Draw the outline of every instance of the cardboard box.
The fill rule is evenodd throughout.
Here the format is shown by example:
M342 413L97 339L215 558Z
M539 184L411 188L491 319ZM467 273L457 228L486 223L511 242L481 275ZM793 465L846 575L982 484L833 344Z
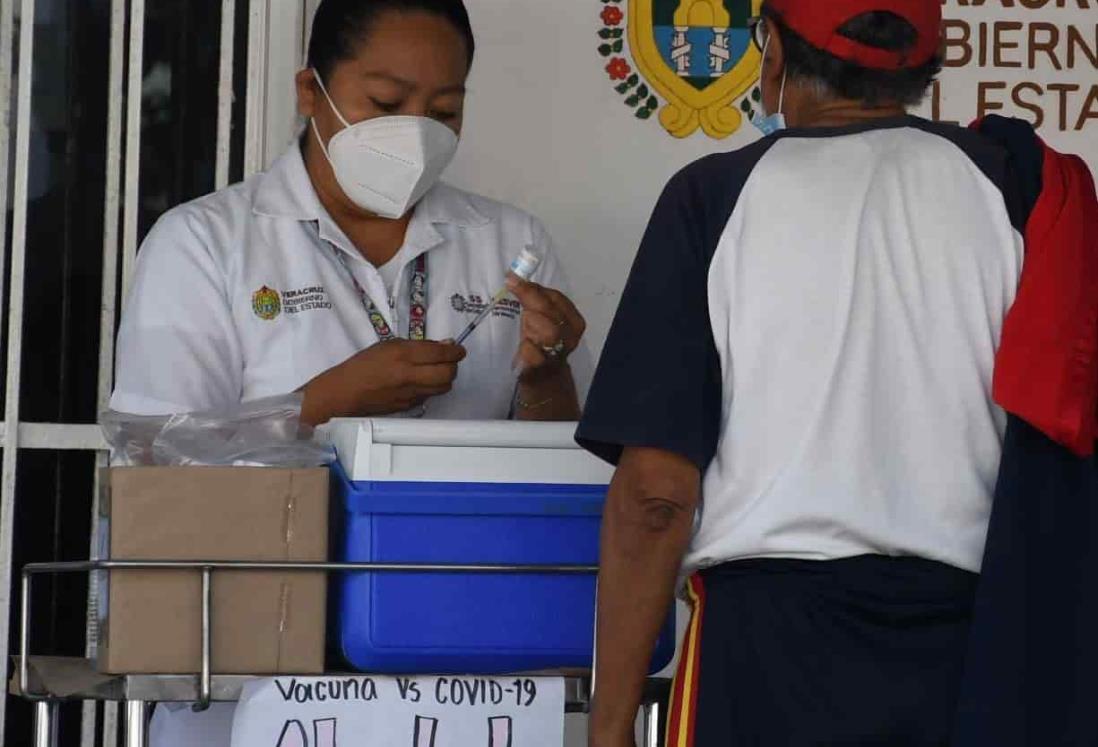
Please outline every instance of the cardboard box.
M102 520L109 547L103 555L115 559L146 560L214 560L325 561L328 556L328 470L230 467L140 467L110 469ZM212 670L219 674L322 674L325 648L326 576L318 573L218 571L212 577ZM98 668L107 673L194 673L201 669L201 574L197 571L115 571L101 578Z

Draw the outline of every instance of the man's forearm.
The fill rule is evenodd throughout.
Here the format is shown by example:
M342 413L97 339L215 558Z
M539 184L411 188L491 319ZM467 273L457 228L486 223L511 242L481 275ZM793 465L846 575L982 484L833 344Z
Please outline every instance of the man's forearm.
M633 728L655 643L673 601L675 582L691 535L699 491L698 470L683 459L663 452L627 449L610 490L604 515L599 583L596 674L590 729L590 747L622 747L633 744Z

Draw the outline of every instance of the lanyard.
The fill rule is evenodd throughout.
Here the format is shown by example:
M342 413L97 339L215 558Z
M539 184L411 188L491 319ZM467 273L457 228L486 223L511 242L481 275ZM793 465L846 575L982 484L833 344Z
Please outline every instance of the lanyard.
M426 251L414 260L413 271L409 292L410 300L409 339L413 341L426 341L427 281L428 277ZM331 245L334 252L347 273L378 336L383 343L392 340L397 337L383 315L369 295L356 278L343 253L338 247Z

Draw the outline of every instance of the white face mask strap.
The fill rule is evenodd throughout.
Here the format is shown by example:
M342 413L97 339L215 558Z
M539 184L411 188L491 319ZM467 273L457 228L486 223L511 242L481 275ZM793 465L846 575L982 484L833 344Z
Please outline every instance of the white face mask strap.
M787 69L783 69L782 80L780 86L779 99L777 113L782 115L784 104L784 95L787 79ZM760 83L762 79L762 74L765 69L766 55L772 38L768 36L762 50L762 61L760 64Z
M345 128L350 128L351 124L345 119L330 96L322 79L317 70L313 69L312 71L315 79L333 111Z
M328 149L321 136L317 127L315 118L310 118L310 123L320 148L326 159L333 168L334 170L334 164L330 156Z
M782 80L780 88L778 107L778 113L783 115L784 99L784 94L787 78L787 70L783 68Z

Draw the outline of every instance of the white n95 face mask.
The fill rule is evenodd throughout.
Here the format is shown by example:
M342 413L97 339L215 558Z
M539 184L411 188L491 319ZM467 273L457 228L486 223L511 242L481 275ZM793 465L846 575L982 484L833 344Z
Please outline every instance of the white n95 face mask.
M433 119L415 116L388 116L371 119L352 125L345 119L332 100L319 74L314 69L313 74L333 111L345 127L334 135L325 148L313 117L312 126L322 150L332 167L337 182L349 199L362 209L384 218L395 219L403 217L437 182L455 155L459 140L453 130Z

